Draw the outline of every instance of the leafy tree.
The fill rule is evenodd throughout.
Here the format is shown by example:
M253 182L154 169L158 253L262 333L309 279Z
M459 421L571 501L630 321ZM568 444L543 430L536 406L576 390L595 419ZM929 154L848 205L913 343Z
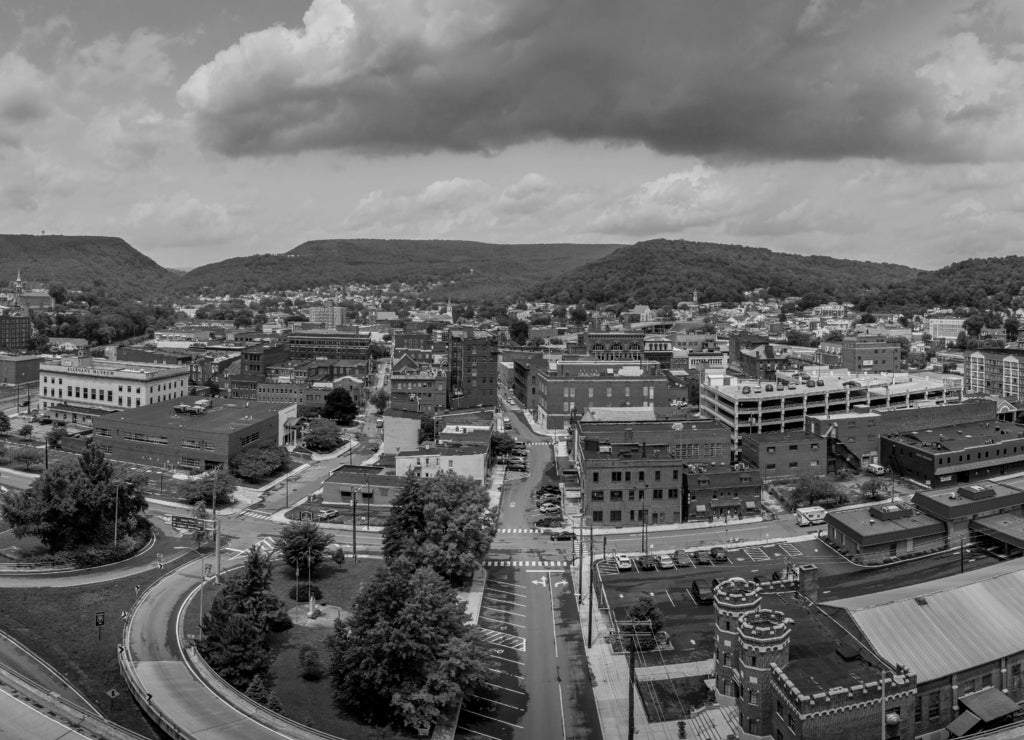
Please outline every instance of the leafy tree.
M1008 341L1017 341L1020 329L1019 319L1016 316L1011 314L1006 320L1004 324L1004 329L1006 333L1006 337Z
M53 448L60 449L62 444L62 441L67 435L66 427L62 426L56 426L46 433L45 438L48 445Z
M0 435L6 436L10 431L11 427L11 423L9 418L6 413L0 411Z
M338 448L342 443L342 435L341 428L335 423L327 419L313 419L303 437L303 444L309 449L315 452L328 452Z
M874 314L869 312L867 313L863 313L860 317L858 323L865 324L871 324L876 323L877 319Z
M390 401L390 395L386 390L380 389L369 396L369 400L376 408L378 413L382 413L387 407Z
M32 436L33 428L31 424L25 424L20 427L18 431L18 435L24 438L28 438Z
M215 598L208 613L202 619L202 638L199 643L199 651L214 671L238 690L246 690L254 678L265 675L273 663L273 656L266 644L266 633L251 619L244 614L235 611L229 599L222 593Z
M313 572L324 559L327 547L334 542L334 537L320 528L317 523L310 521L291 522L281 529L280 534L275 543L284 561L293 569L297 569L301 572Z
M349 392L343 388L336 388L326 395L322 414L325 418L332 419L343 425L348 425L352 423L359 411Z
M11 491L0 500L0 514L10 523L17 537L37 536L52 553L111 540L116 512L120 536L130 536L149 528L149 522L141 515L147 507L144 495L144 479L114 480L112 468L101 452L90 443L77 461L69 460L57 462L25 491Z
M529 340L529 326L526 322L519 320L512 322L509 326L509 333L511 341L518 345L523 345Z
M651 625L651 629L655 632L661 631L664 624L664 618L660 609L654 602L653 598L648 594L640 594L634 604L630 606L627 612L628 619L635 621L649 621Z
M324 408L323 404L309 402L307 403L300 403L297 407L297 415L308 419L316 417L321 415Z
M279 714L284 712L283 704L278 696L275 692L271 691L268 695L266 705L269 710Z
M379 342L371 342L369 346L369 353L372 359L379 359L389 357L391 353L390 347L386 343L377 341Z
M223 469L209 470L205 475L190 480L183 485L181 489L183 496L188 503L194 504L202 500L208 507L229 505L235 502L234 491L238 483L229 472Z
M515 442L512 436L506 433L496 433L491 436L491 454L497 456L506 455L512 452L514 448Z
M839 491L834 484L824 479L812 477L801 477L797 482L792 493L790 504L792 509L801 507L818 505L826 507L835 506L846 502L846 496Z
M430 726L466 692L482 687L487 677L488 660L476 628L468 625L464 605L446 582L428 566L415 569L410 559L401 558L381 568L359 593L347 623L337 619L330 643L332 683L336 699L373 724L392 723L412 729Z
M487 492L471 477L445 472L433 478L406 477L383 530L382 548L386 562L393 562L402 557L407 557L431 567L453 583L469 577L487 552L497 530L497 511L490 508Z
M268 699L269 693L261 676L256 674L249 683L244 693L250 699L262 705L266 705Z
M215 397L219 396L221 388L219 382L213 378L211 378L206 380L203 384L205 387L209 389L209 394L211 397Z
M195 519L204 520L208 519L208 511L204 501L199 501L194 504L190 515ZM201 549L202 545L208 538L208 534L205 528L199 529L193 531L193 537L197 549Z
M43 454L37 448L20 446L10 451L10 457L12 465L19 467L27 471L42 464Z
M285 467L289 459L289 454L287 448L280 446L263 445L251 447L244 449L232 459L230 464L232 472L238 477L248 481L259 481L266 478Z
M841 342L846 337L843 331L837 329L833 329L828 332L823 341L832 342Z
M342 547L337 547L332 551L331 555L331 559L339 566L344 565L346 558L344 550Z

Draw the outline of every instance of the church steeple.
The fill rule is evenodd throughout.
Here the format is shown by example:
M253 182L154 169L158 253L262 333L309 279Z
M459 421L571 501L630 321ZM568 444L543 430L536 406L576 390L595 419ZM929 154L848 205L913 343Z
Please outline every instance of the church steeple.
M14 301L14 305L20 307L20 303L23 287L23 283L20 272L20 268L19 267L16 280L14 285L15 289Z

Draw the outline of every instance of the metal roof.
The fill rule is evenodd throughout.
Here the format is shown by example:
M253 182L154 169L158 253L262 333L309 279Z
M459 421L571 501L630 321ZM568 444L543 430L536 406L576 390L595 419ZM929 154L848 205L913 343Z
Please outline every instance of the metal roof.
M828 602L822 606L845 610L877 653L891 662L907 666L916 676L920 684L980 665L1024 650L1024 561L1013 560L963 574L877 593Z

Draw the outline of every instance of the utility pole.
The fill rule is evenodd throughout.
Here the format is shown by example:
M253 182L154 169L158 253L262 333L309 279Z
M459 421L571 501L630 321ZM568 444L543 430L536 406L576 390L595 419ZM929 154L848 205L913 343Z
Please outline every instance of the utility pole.
M356 502L356 492L354 488L351 495L352 499L352 537L353 559L353 563L357 563L357 553L356 549L357 543L357 538L356 519L357 515Z
M583 530L584 522L581 516L580 523L580 530L578 540L580 548L579 559L579 575L578 579L579 585L579 603L582 604L583 598L583 554ZM573 540L573 548L575 551L576 543L576 539Z
M627 737L632 738L635 733L634 700L635 665L636 655L636 647L635 643L631 638L630 642L629 657L628 701L628 724Z
M592 647L593 623L593 604L596 591L594 581L594 559L593 524L591 520L590 529L590 541L589 586L588 625L588 648Z
M965 570L965 541L963 536L961 536L960 541L960 571L962 575Z
M115 484L115 504L114 527L114 541L113 541L115 556L116 556L118 537L118 527L119 505L119 499L120 483Z

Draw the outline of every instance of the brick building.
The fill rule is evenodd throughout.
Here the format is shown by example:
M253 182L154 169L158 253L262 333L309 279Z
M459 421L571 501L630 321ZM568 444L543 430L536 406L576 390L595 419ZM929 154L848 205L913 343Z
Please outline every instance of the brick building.
M249 447L284 444L288 433L287 421L295 416L295 405L265 404L219 399L204 413L180 413L174 408L186 405L178 399L118 411L94 418L94 439L101 450L115 460L159 467L201 471L228 465L239 452Z
M871 372L875 373L898 372L901 367L901 345L894 343L890 343L881 337L857 336L848 336L843 339L841 345L841 366L855 373Z
M448 403L450 409L466 409L482 406L495 406L497 402L498 360L498 345L496 337L491 333L471 328L452 326L448 334Z
M1024 425L1001 421L985 421L915 430L881 436L879 442L880 460L891 467L901 476L906 476L933 486L939 486L976 481L1002 475L1024 469Z
M762 478L766 480L778 478L811 476L820 476L826 474L827 462L827 443L819 436L801 431L771 433L744 436L741 441L741 454L743 461L759 472Z
M335 360L356 360L368 367L369 361L369 349L370 339L369 334L361 333L356 330L339 331L340 330L307 330L295 332L286 338L289 358L295 360L310 360L320 358Z
M0 314L0 350L19 352L23 352L27 350L31 341L34 329L31 318L26 314L19 313Z
M640 361L555 360L540 368L536 378L536 417L539 424L549 430L567 429L574 416L584 415L589 408L626 407L656 408L669 406L668 380L656 362Z

